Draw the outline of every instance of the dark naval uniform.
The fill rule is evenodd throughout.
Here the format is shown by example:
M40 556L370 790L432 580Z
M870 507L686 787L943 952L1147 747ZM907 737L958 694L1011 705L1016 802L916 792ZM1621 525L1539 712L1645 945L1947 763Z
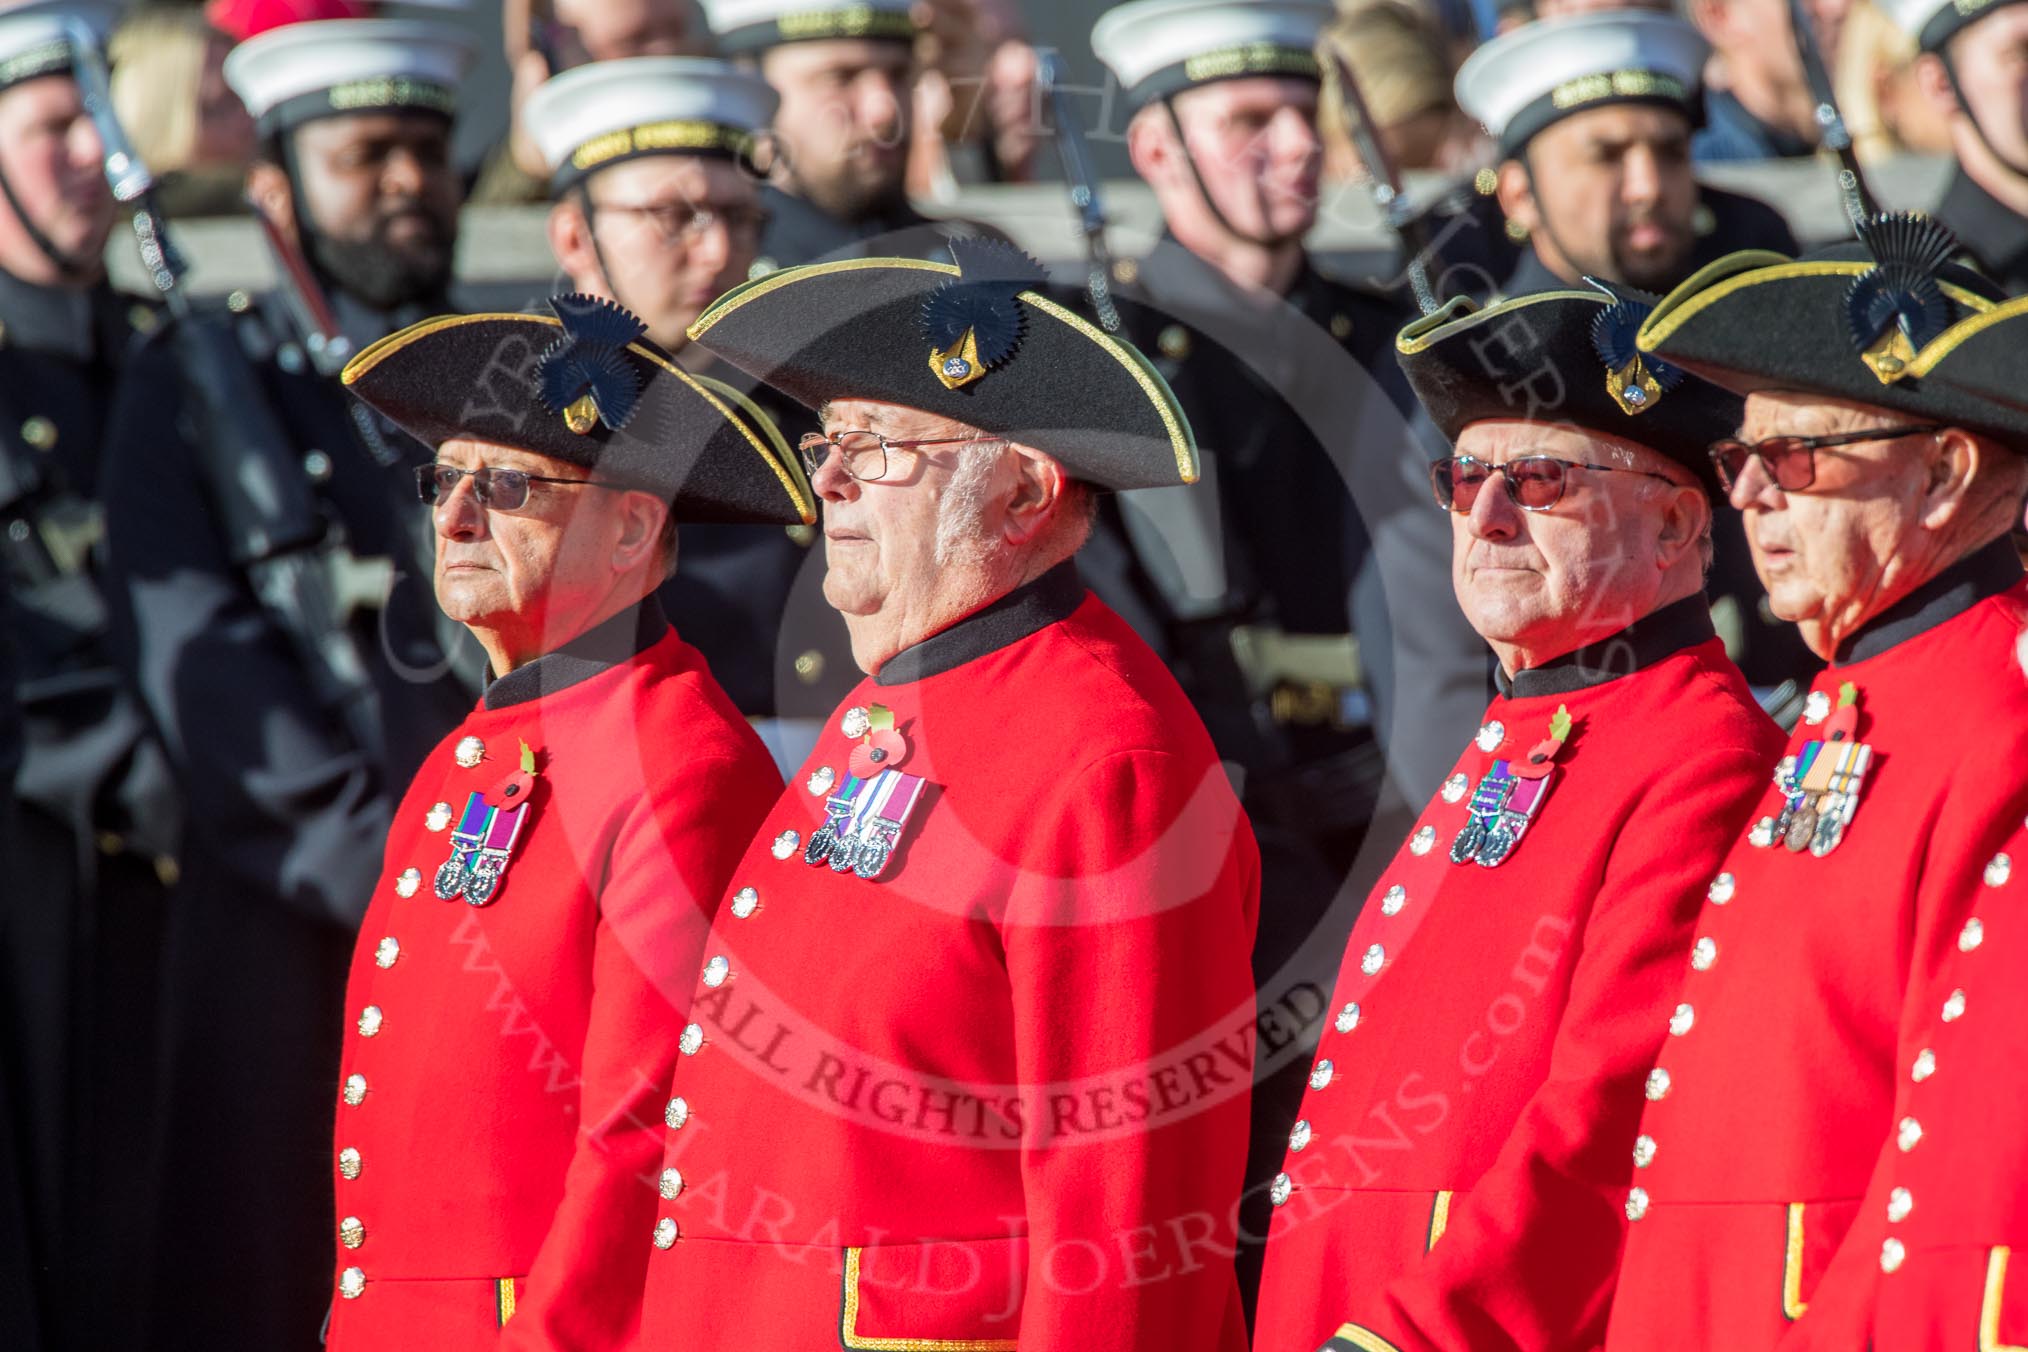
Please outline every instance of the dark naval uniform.
M751 275L758 276L782 268L811 262L852 257L883 256L917 257L948 262L950 239L972 237L1003 239L1002 233L990 227L960 219L938 219L923 215L908 203L849 222L836 218L805 199L770 185L761 188L761 205L770 214Z
M1945 193L1932 214L1950 229L1980 267L2010 295L2028 293L2028 220L1999 201L1971 178L1960 165L1954 169Z
M230 327L247 383L231 392L223 417L255 404L283 439L281 448L242 444L240 464L220 465L216 449L234 444L189 394L179 362L180 325L166 326L136 357L108 427L110 595L124 660L167 744L190 819L185 867L194 894L172 913L165 939L165 1092L155 1116L166 1159L177 1162L164 1176L178 1259L163 1275L153 1308L197 1341L220 1347L288 1345L316 1334L332 1234L320 1152L304 1149L326 1132L347 958L400 784L471 701L448 653L476 654L475 644L453 647L434 599L428 510L416 501L413 470L430 451L350 401L333 378L314 370L278 299L265 297L235 314L210 314L197 322ZM312 502L321 535L297 544L329 598L264 599L264 565L243 563L241 525L220 514L220 475L260 473L264 464ZM364 677L341 708L308 645L339 648ZM360 342L394 321L348 303L341 311ZM365 708L378 732L351 715Z
M135 1112L153 1097L157 977L163 920L190 891L173 889L179 813L165 764L142 708L129 694L110 652L98 546L103 531L100 501L109 483L101 450L107 411L137 334L155 325L156 312L101 285L86 289L36 287L0 273L0 512L18 705L26 743L14 785L19 827L0 897L0 950L5 960L7 1098L27 1186L28 1243L36 1268L43 1334L58 1345L99 1345L124 1338L115 1321L134 1308L97 1297L109 1262L139 1272L147 1254L119 1252L134 1214L155 1204L146 1150L135 1146Z
M1512 675L1373 889L1344 952L1323 1042L1271 1196L1277 1208L1256 1324L1255 1348L1307 1352L1340 1328L1341 1345L1366 1348L1552 1348L1595 1344L1601 1333L1625 1224L1618 1211L1636 1110L1619 1101L1652 1064L1696 896L1758 793L1782 739L1716 641L1704 597L1695 594L1663 605L1619 631ZM1705 447L1737 424L1741 400L1703 382L1685 382L1622 404L1594 335L1632 336L1647 309L1636 301L1591 292L1419 322L1397 341L1403 369L1447 441L1485 419L1546 420L1637 442L1688 467L1715 492ZM1563 375L1563 398L1546 406L1538 377L1546 366ZM1599 519L1600 553L1612 554L1613 521ZM1535 343L1515 343L1509 317L1524 322Z

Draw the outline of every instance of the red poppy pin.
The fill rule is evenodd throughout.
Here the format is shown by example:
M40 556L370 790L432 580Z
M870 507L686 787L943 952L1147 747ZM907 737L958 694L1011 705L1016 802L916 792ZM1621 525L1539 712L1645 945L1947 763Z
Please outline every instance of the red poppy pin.
M1537 743L1524 758L1512 761L1510 768L1517 778L1533 780L1546 778L1552 771L1556 758L1564 748L1573 726L1573 721L1567 710L1567 706L1560 705L1551 721L1549 735Z
M1847 681L1841 685L1837 707L1827 720L1822 731L1822 739L1826 742L1856 741L1860 713L1859 706L1859 693L1854 683Z
M524 740L520 745L520 768L484 793L483 801L489 808L512 808L521 806L529 801L538 774L535 754Z
M876 703L869 708L869 726L859 745L852 748L848 760L848 768L851 774L862 779L870 779L884 771L898 769L908 758L912 748L896 727L893 711Z

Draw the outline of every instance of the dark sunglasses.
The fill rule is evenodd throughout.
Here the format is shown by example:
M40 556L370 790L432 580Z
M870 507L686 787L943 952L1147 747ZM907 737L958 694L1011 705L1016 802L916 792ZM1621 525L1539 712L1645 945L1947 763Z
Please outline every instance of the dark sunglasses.
M1714 442L1708 450L1722 487L1729 493L1751 459L1758 458L1771 479L1783 491L1801 491L1814 483L1814 449L1889 439L1941 430L1942 424L1931 423L1899 426L1820 436L1776 436L1753 443L1729 438Z
M485 467L474 470L463 470L440 463L415 468L418 496L423 503L433 505L454 492L459 479L470 476L474 482L474 494L481 505L495 510L512 511L525 507L533 482L620 489L625 486L598 480L548 477L517 470Z
M1437 460L1430 467L1431 484L1440 507L1467 515L1473 510L1480 491L1495 474L1499 475L1509 498L1517 507L1530 511L1542 511L1554 507L1564 495L1572 469L1634 473L1673 483L1666 475L1627 467L1568 461L1545 455L1520 457L1497 465L1466 455Z

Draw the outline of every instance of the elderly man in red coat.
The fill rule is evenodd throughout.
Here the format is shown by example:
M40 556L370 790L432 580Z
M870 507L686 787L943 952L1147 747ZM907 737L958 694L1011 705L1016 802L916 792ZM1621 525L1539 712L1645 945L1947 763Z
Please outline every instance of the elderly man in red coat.
M1397 341L1402 368L1456 453L1431 467L1436 501L1452 513L1452 581L1465 614L1499 657L1498 693L1446 780L1378 880L1351 935L1274 1202L1254 1346L1262 1352L1350 1349L1542 1349L1593 1346L1601 1335L1625 1226L1620 1210L1640 1082L1653 1059L1696 899L1756 796L1782 740L1716 638L1704 593L1715 492L1705 445L1735 425L1740 401L1715 387L1635 358L1631 342L1652 298L1602 289L1548 292L1475 313L1464 303L1410 326Z
M1857 242L1799 261L1755 253L1720 260L1663 301L1639 334L1639 347L1748 396L1740 436L1713 446L1775 609L1828 661L1749 824L1712 880L1663 1048L1648 1076L1626 1212L1633 1221L1607 1337L1607 1348L1864 1347L1867 1335L1851 1327L1873 1275L1888 1284L1907 1257L1904 1223L1944 1204L1935 1194L1893 1195L1892 1173L1944 1153L1974 1163L1979 1149L1934 1139L1924 1112L1896 1104L1947 1060L1902 1038L1954 1015L1938 982L1957 956L1974 953L2012 870L2003 855L2028 809L2028 689L2016 655L2028 594L2009 534L2028 484L2028 434L2019 378L1985 389L1950 382L1994 297L1982 279L1949 263L1955 241L1925 217L1871 219ZM1897 1337L1873 1342L1883 1349L1933 1345ZM1948 1346L1975 1346L1969 1325Z
M864 680L837 712L740 861L710 933L667 1102L661 1215L628 1239L650 1253L642 1328L646 1346L754 1349L1051 1349L1244 1348L1230 1225L1245 1157L1254 1000L1248 961L1259 889L1255 843L1200 720L1153 653L1079 581L1072 558L1088 530L1095 490L1191 482L1196 450L1171 394L1141 356L1038 292L1041 268L1007 245L956 242L953 264L872 258L789 269L728 293L692 326L695 341L817 411L822 429L801 442L825 509L826 597L845 617Z
M662 1091L674 1060L703 936L734 860L781 785L761 744L651 599L676 557L676 521L810 522L815 516L806 478L772 426L725 388L690 376L640 337L640 322L608 302L570 295L550 302L555 316L490 314L428 320L365 349L343 375L354 392L438 451L417 482L435 517L437 598L486 648L493 676L479 704L422 764L398 811L349 977L335 1144L338 1258L328 1345L343 1352L395 1349L612 1349L632 1336L645 1255L632 1237L652 1224Z

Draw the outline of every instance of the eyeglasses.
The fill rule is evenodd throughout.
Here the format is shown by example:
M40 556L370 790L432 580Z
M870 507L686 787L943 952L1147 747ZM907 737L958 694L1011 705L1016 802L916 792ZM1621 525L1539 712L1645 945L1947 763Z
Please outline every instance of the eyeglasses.
M416 467L415 474L419 499L426 504L434 505L454 492L460 478L471 477L474 482L474 495L482 506L503 511L515 511L525 506L529 496L529 484L536 482L617 489L625 486L598 480L547 477L516 470L488 467L465 471L442 463Z
M849 429L830 434L814 432L803 435L798 444L798 450L809 475L814 476L827 461L834 446L840 452L842 467L848 476L859 482L873 482L882 479L888 471L888 452L925 446L973 443L981 439L975 436L935 439L899 440L886 438L869 431Z
M1758 458L1774 483L1785 492L1808 489L1814 481L1814 449L1889 439L1941 430L1942 423L1897 426L1821 436L1778 436L1754 442L1726 438L1713 443L1708 450L1722 487L1729 493L1742 475L1749 459Z
M1439 505L1463 515L1472 512L1480 490L1497 473L1501 478L1510 501L1523 510L1542 511L1554 507L1564 495L1571 469L1635 473L1673 484L1667 475L1628 467L1569 461L1544 455L1517 458L1498 465L1465 455L1436 460L1430 467L1431 482Z
M771 217L765 209L735 205L695 208L683 203L640 204L618 203L597 203L592 206L596 212L617 212L645 219L654 227L665 244L693 244L704 237L714 225L723 224L730 239L743 244L757 241Z

